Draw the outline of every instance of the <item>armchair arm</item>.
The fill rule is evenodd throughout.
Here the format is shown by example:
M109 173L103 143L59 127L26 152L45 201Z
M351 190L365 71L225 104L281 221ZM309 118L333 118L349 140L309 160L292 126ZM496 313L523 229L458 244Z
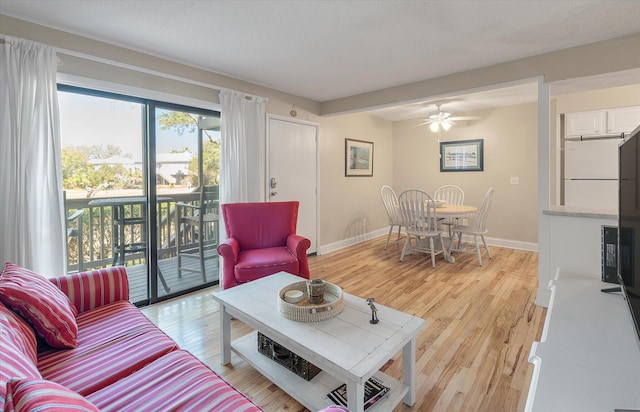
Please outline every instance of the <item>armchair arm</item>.
M294 255L298 259L299 265L299 276L309 279L310 275L308 264L308 260L306 251L310 248L311 244L309 239L296 234L288 235L287 242L287 247Z
M126 270L123 266L118 267L113 267L68 275L50 279L61 291L67 295L72 303L80 313L111 303L122 300L129 300L129 285Z
M230 237L225 240L224 242L219 244L217 248L218 255L223 258L222 267L222 282L223 290L237 285L237 280L236 282L234 267L240 252L240 245L236 238Z

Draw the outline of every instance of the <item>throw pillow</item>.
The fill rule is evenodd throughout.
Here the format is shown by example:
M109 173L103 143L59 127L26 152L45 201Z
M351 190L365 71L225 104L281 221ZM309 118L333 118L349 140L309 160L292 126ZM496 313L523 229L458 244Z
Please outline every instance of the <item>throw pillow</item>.
M75 317L77 313L76 309L71 303L67 296L48 280L37 274L7 261L0 276L0 301L19 313L24 319L32 325L38 334L51 346L57 348L75 348L77 344L77 337L78 329Z
M8 381L5 407L5 411L17 412L26 411L56 412L70 410L82 412L84 411L99 412L98 408L83 397L77 393L59 384L50 381L39 379L19 378L21 379L12 379Z

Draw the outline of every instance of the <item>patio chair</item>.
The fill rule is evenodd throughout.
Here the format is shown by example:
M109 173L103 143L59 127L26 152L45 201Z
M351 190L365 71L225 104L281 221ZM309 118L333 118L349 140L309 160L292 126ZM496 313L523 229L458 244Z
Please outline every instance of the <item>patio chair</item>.
M176 251L178 263L178 277L182 277L182 272L200 273L204 282L206 282L206 261L217 257L217 247L219 243L219 186L202 186L200 190L199 201L196 205L182 202L176 202Z

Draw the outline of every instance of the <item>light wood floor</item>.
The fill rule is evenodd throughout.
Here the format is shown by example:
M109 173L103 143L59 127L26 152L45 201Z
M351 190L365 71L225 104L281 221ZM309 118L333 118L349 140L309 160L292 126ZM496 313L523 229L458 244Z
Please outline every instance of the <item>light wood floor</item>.
M424 318L428 325L417 338L417 400L412 409L401 403L394 411L523 411L533 368L527 361L532 341L540 339L546 310L534 305L537 282L537 253L494 247L490 247L493 260L484 259L484 266L480 267L474 255L456 255L456 264L446 264L439 255L435 270L426 255L408 256L403 263L399 261L400 247L392 243L386 253L383 248L385 238L378 238L332 253L310 258L311 277L324 279L342 287L344 291L364 298L373 297L380 303ZM306 409L235 355L230 366L220 366L218 305L210 297L218 288L210 288L200 292L144 308L143 312L185 349L190 351L267 411L306 411ZM399 353L382 368L387 374L401 378L401 358ZM250 331L239 320L232 320L232 339Z

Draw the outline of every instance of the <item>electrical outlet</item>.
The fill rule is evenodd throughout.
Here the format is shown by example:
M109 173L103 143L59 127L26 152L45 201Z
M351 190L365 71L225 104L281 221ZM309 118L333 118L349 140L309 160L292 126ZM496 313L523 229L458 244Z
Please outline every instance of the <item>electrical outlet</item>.
M510 177L510 184L513 185L518 185L519 183L519 177Z

